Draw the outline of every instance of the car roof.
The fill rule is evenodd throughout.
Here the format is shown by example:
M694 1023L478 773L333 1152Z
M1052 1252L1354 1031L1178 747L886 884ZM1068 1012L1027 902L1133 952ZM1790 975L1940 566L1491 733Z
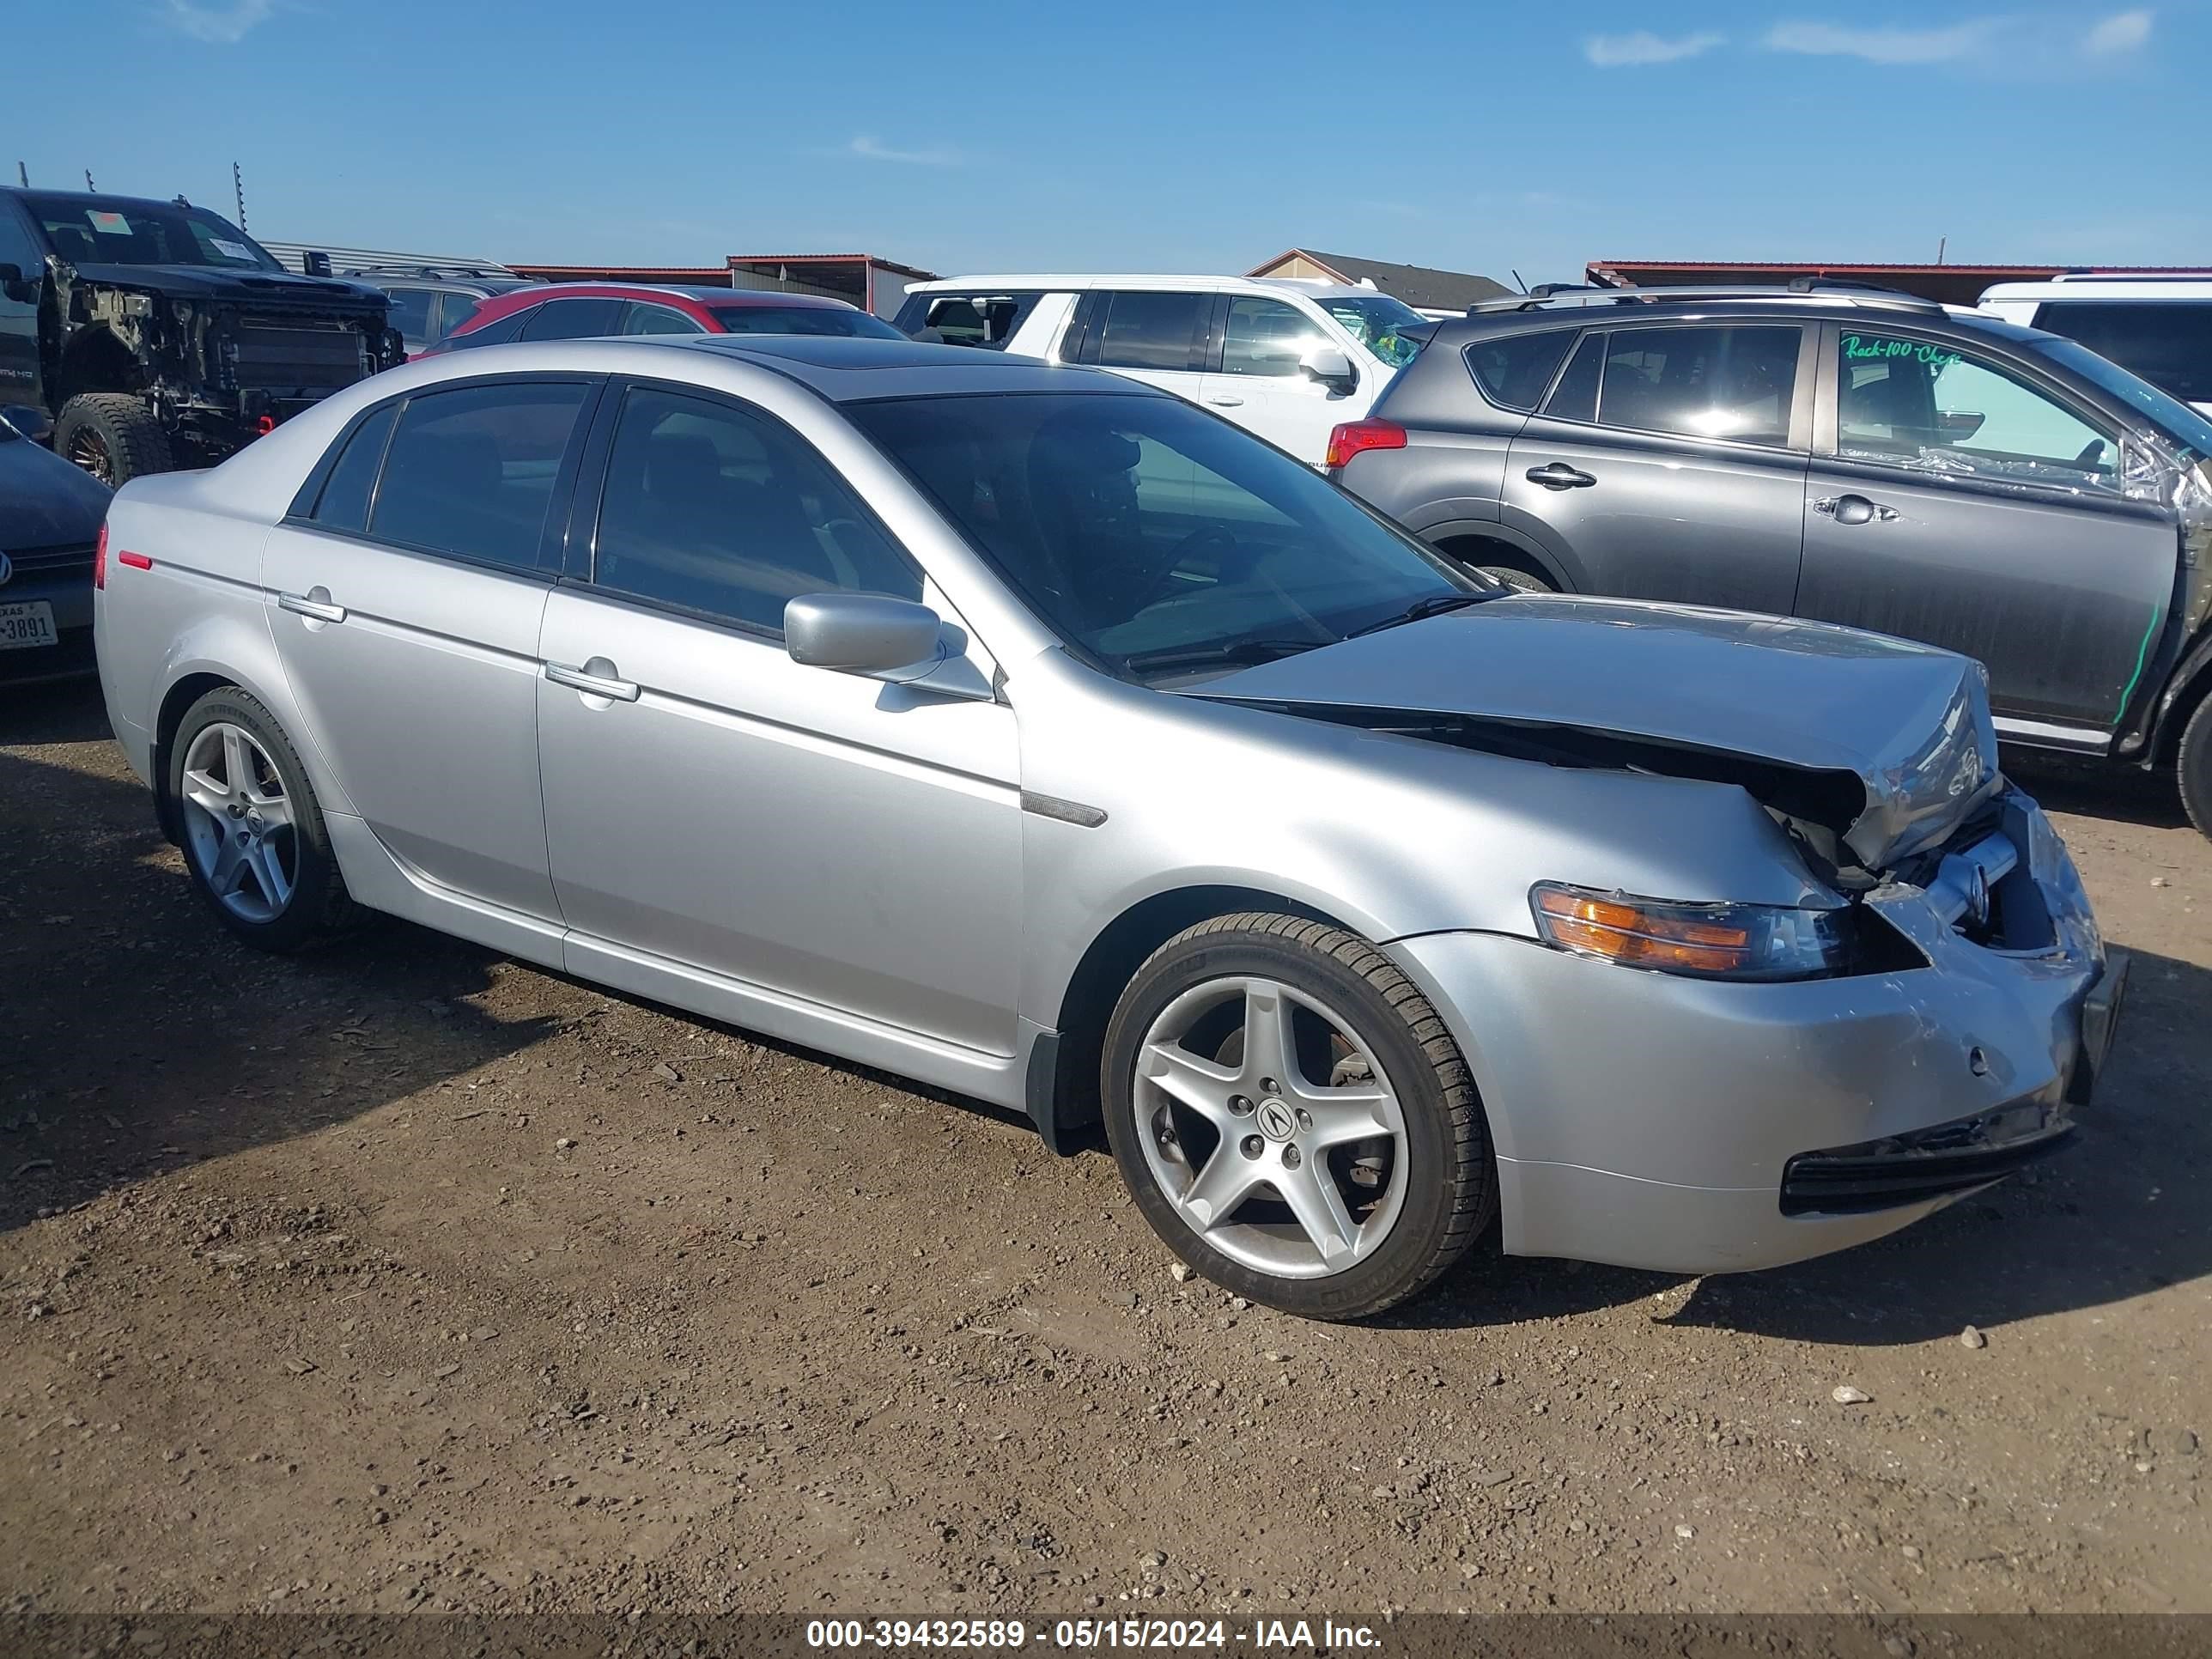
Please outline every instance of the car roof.
M746 360L801 382L833 402L898 397L1071 389L1168 396L1156 389L1103 370L1047 363L1044 360L965 347L869 337L739 335L643 337L671 349L716 354Z
M0 195L19 198L32 197L89 209L120 210L128 209L176 210L180 204L177 200L130 197L101 192L14 186L0 188ZM204 204L186 203L182 206L198 209Z
M1436 323L1430 339L1449 343L1497 332L1565 327L1610 328L1690 319L1774 319L1800 322L1855 314L1861 322L1956 328L2016 342L2051 338L2045 332L2021 326L1983 312L1873 289L1797 292L1778 289L1731 288L1705 289L1620 289L1570 294L1517 301L1499 301L1477 305L1465 315Z
M1998 283L1984 290L1980 297L1983 304L2009 300L2060 301L2126 301L2151 303L2212 299L2212 272L2195 276L2143 277L2083 276L2062 277L2048 281Z
M1288 294L1319 298L1349 297L1366 298L1389 297L1384 291L1363 286L1322 283L1291 278L1258 278L1212 275L1182 275L1152 273L1094 274L1043 273L988 274L912 283L905 290L909 294L965 293L981 289L1004 289L1011 291L1083 291L1099 288L1236 293L1280 296Z

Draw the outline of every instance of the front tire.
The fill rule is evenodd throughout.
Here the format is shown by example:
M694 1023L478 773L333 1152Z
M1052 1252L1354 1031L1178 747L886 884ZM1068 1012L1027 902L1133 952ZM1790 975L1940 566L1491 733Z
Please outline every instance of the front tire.
M169 438L142 399L123 393L86 393L68 399L57 418L52 445L55 452L115 489L134 477L169 471L174 465Z
M2190 820L2203 836L2212 839L2212 695L2208 695L2197 706L2183 731L2178 750L2177 781L2184 805Z
M238 686L226 686L204 695L188 710L168 746L165 787L188 872L204 902L224 927L243 941L264 951L288 954L343 930L357 915L330 846L325 823L297 751L270 711Z
M1486 1127L1467 1065L1432 1006L1372 944L1322 923L1285 915L1245 913L1201 922L1161 946L1130 981L1107 1030L1102 1083L1108 1139L1136 1204L1162 1239L1197 1271L1233 1292L1304 1317L1346 1321L1374 1315L1416 1294L1462 1257L1489 1222L1496 1206L1495 1174Z

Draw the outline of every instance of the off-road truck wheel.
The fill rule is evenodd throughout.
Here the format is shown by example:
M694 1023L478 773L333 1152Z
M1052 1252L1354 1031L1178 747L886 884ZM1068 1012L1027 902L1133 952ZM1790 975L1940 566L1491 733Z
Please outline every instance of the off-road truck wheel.
M1229 1290L1304 1317L1345 1321L1370 1316L1414 1295L1458 1260L1487 1225L1496 1206L1495 1170L1485 1120L1469 1073L1446 1027L1421 993L1371 943L1316 921L1254 912L1199 923L1164 945L1136 972L1114 1014L1105 1040L1102 1085L1109 1140L1133 1197L1153 1229L1192 1267Z
M173 460L169 439L143 401L127 393L83 393L67 400L56 421L53 449L111 487L117 487L134 477L172 470Z
M2212 695L2209 695L2197 706L2183 731L2178 751L2177 779L2183 803L2191 822L2207 837L2212 837Z
M316 799L295 747L266 706L239 687L227 685L203 696L186 714L168 747L166 780L170 811L194 885L217 920L243 941L264 951L287 954L347 930L361 914L346 890Z

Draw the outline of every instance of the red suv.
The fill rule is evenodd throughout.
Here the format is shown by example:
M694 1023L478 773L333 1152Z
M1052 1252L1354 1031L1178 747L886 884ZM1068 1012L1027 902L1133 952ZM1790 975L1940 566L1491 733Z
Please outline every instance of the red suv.
M722 288L577 283L535 286L485 297L459 327L421 356L520 340L527 341L609 336L705 333L760 333L826 335L902 340L906 337L887 322L842 301L805 295Z

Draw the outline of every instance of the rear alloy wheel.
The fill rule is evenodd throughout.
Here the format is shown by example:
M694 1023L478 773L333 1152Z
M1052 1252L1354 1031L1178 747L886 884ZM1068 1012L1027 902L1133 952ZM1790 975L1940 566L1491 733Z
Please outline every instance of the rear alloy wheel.
M2178 752L2177 779L2183 803L2191 822L2207 837L2212 837L2212 695L2200 702L2184 729Z
M174 463L168 438L150 410L138 398L121 393L86 393L68 399L56 420L53 450L113 489L137 477L169 471Z
M1496 1192L1486 1132L1464 1062L1432 1008L1378 950L1355 936L1304 918L1252 913L1206 922L1170 940L1139 969L1115 1013L1107 1038L1104 1082L1109 1138L1132 1193L1157 1232L1200 1273L1238 1293L1304 1316L1349 1320L1377 1312L1417 1292L1461 1256L1489 1219Z
M224 688L204 696L186 714L170 746L168 788L174 823L190 873L204 899L228 930L260 949L293 951L350 921L354 909L329 846L324 821L295 750L264 705L238 688Z

